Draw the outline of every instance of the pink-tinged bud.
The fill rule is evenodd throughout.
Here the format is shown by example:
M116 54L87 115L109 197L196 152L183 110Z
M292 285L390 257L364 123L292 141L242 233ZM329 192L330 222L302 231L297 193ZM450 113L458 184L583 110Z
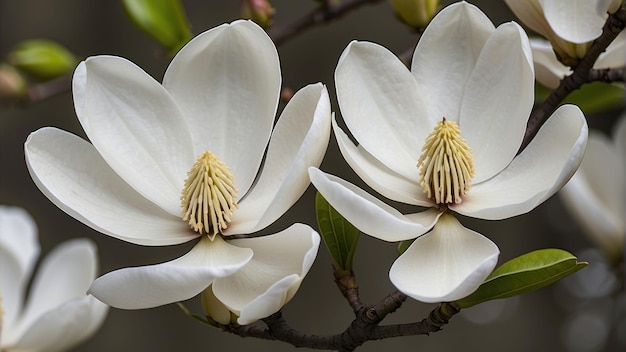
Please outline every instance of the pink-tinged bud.
M273 17L275 11L268 0L243 0L241 6L241 17L245 19L249 19L253 21L258 24L265 29L271 28Z

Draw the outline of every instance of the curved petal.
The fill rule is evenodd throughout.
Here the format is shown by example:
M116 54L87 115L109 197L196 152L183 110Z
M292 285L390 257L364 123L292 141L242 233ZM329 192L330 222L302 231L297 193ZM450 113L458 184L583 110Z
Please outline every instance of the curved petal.
M43 260L34 278L29 297L21 322L22 327L27 331L36 320L41 318L42 314L54 309L71 300L84 297L87 290L97 275L97 250L94 243L86 239L74 239L62 243L53 249Z
M533 209L558 191L569 179L579 166L583 155L587 140L587 126L584 115L576 105L564 105L555 111L528 146L500 174L480 184L474 185L464 199L462 203L451 205L450 209L462 214L473 217L492 220L502 219L526 213Z
M606 20L607 11L611 0L592 1L588 0L540 0L546 20L550 25L556 34L567 41L580 44L592 41L602 34L602 28Z
M506 3L518 19L529 28L547 38L552 38L555 34L547 21L546 21L541 4L538 2L541 0L505 0Z
M626 66L626 31L622 30L620 33L606 49L605 52L600 55L594 64L594 68L598 69L611 68L622 68Z
M213 291L217 298L239 316L238 323L244 325L268 316L276 312L292 298L315 260L319 247L320 237L313 229L306 225L297 223L277 234L253 238L232 240L233 245L250 248L254 253L252 260L240 270L229 277L216 279L213 285Z
M349 44L340 57L335 73L335 79L338 101L343 118L348 128L362 147L387 167L409 179L415 172L415 164L419 158L424 141L434 124L429 123L425 101L419 91L417 83L408 70L396 56L385 48L374 43L353 41Z
M54 128L42 128L29 136L25 144L25 153L27 165L32 178L41 191L57 206L71 216L100 232L132 243L144 245L169 245L183 243L197 237L184 221L171 215L144 198L127 185L106 163L91 144L70 133Z
M226 325L231 323L232 312L217 298L213 292L212 285L211 285L202 292L201 300L203 308L207 315L212 319L217 322L221 324Z
M22 314L23 302L26 288L40 252L40 248L37 236L37 228L35 222L26 211L21 208L9 206L0 205L0 278L2 317L2 339L7 340L17 339L16 322Z
M14 349L18 351L64 351L68 350L89 338L97 331L104 321L109 307L97 300L92 296L84 296L81 298L76 298L65 303L52 310L46 312L30 326L18 342L11 346L11 350Z
M209 286L216 278L229 276L241 269L252 258L253 252L247 248L240 248L226 243L221 236L216 236L213 242L204 235L201 240L185 255L172 261L153 265L120 269L104 275L95 280L89 289L89 293L110 306L123 309L139 309L155 307L188 299L197 295Z
M616 146L618 154L620 155L620 159L626 163L626 112L624 112L614 127L613 132L613 136L614 142Z
M76 112L83 127L91 142L113 170L139 193L173 215L178 215L180 211L179 199L186 175L194 161L192 145L188 128L183 122L182 113L168 92L156 81L133 63L125 59L111 56L99 56L90 58L80 64L74 74L73 87Z
M554 89L558 87L561 80L572 72L570 68L559 62L550 43L546 40L533 38L530 40L534 63L536 80L543 85L549 88Z
M532 55L528 38L522 28L514 22L509 22L498 27L486 42L467 83L460 111L459 125L472 150L476 173L471 183L479 183L495 175L507 166L516 155L525 133L527 123L534 101L534 73Z
M482 49L490 35L494 30L494 26L486 15L473 5L463 2L459 2L445 8L435 16L424 32L418 43L412 60L411 71L417 81L429 110L430 127L419 140L422 144L435 123L443 118L458 122L462 99L467 81L475 66ZM421 152L421 144L418 148Z
M214 28L197 36L181 49L169 66L165 74L163 84L176 100L183 111L188 125L191 129L196 155L208 150L215 154L231 168L241 195L245 194L255 178L269 139L279 99L281 80L280 68L277 51L272 41L262 29L251 21L236 21L231 24Z
M335 176L327 174L315 168L310 168L309 173L312 183L329 203L348 221L363 232L379 239L391 242L401 241L418 237L432 228L441 214L440 212L433 208L418 214L404 215L356 186Z
M451 214L443 214L432 231L416 239L410 247L395 261L390 270L389 275L391 281L400 291L413 298L420 301L430 303L454 301L467 296L476 290L493 270L498 261L499 249L492 241L480 234L464 227Z
M433 205L432 201L428 198L417 181L419 178L419 170L415 165L415 173L414 178L408 179L388 168L370 154L363 148L354 144L333 119L333 129L341 152L344 158L359 177L371 187L378 192L388 198L396 201L414 205L428 207Z
M566 207L596 243L608 253L617 255L623 250L626 222L623 217L626 213L626 186L623 181L626 177L626 171L624 163L608 138L592 132L590 135L585 155L579 169L559 193Z
M254 185L250 192L239 204L239 208L234 214L229 228L225 231L226 235L233 234L252 233L264 228L272 223L286 212L306 190L310 183L308 175L308 167L320 165L327 148L330 136L330 122L331 118L330 101L325 87L321 84L307 86L296 93L285 108L275 128L269 144L267 157L258 180Z

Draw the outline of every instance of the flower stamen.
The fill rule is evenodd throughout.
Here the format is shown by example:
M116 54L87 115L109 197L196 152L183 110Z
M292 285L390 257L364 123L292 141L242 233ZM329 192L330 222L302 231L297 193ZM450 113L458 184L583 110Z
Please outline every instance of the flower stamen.
M239 207L236 201L237 190L234 181L234 176L227 165L211 152L207 151L200 155L188 173L181 196L182 218L187 221L193 230L199 233L208 235L212 241L218 233L227 228L234 210Z
M449 121L444 118L436 125L434 130L426 139L417 166L420 170L420 184L426 194L438 204L462 203L462 196L469 192L471 179L475 174L471 149L464 138L460 138L461 131L458 125L453 121Z

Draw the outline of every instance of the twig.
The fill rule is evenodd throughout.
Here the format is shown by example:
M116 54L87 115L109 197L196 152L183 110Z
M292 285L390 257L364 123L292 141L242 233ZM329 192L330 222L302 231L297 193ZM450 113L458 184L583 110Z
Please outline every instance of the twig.
M267 32L277 46L308 29L314 26L327 23L333 20L340 18L349 12L366 4L375 4L383 0L347 0L334 4L331 2L325 2L319 7L306 15L283 27L274 27Z
M622 6L619 10L610 16L604 26L601 36L596 39L589 49L585 56L574 70L572 74L564 78L559 85L544 102L537 106L532 112L528 122L526 132L521 146L518 153L522 151L530 142L555 109L570 93L589 81L593 66L599 56L626 26L626 7Z
M617 82L621 82L626 83L626 69L622 68L623 69L616 69L609 68L605 69L592 69L589 73L588 78L586 83L597 82L612 83Z

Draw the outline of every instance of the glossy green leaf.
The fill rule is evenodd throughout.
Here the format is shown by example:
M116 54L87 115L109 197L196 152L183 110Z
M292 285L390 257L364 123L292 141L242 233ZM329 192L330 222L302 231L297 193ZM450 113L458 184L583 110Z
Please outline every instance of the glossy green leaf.
M359 235L359 230L347 221L324 199L322 195L318 192L316 196L316 215L319 229L323 239L334 261L335 269L350 271L352 267L353 258L356 251Z
M576 257L566 251L558 249L542 249L525 254L509 261L494 270L477 290L469 296L455 302L458 307L467 308L486 301L514 296L534 291L551 284L585 267L588 263L578 261Z
M121 0L126 12L136 26L155 39L168 50L169 54L173 56L182 46L190 40L192 36L183 6L180 0Z
M39 79L51 79L65 75L73 71L78 62L77 58L67 49L58 43L50 40L38 39L34 39L19 43L8 55L8 60L11 65Z

